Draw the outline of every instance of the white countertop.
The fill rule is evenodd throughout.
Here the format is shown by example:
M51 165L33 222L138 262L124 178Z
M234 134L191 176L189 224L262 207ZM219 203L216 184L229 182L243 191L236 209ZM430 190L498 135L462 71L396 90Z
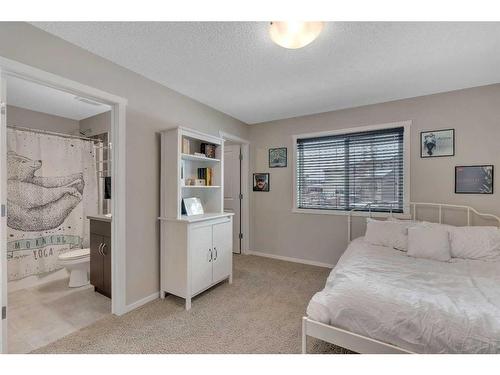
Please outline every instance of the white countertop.
M202 221L219 218L233 216L234 214L235 213L228 212L225 212L221 213L208 213L200 215L186 216L188 215L182 215L180 219L175 218L171 218L159 217L159 220L174 221L179 221L191 223Z

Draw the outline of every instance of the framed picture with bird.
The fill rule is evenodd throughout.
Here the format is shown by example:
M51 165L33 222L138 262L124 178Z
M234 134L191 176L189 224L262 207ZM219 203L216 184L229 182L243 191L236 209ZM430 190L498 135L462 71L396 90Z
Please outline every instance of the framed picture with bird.
M425 131L421 132L421 158L438 157L455 156L455 129L443 129L445 130Z

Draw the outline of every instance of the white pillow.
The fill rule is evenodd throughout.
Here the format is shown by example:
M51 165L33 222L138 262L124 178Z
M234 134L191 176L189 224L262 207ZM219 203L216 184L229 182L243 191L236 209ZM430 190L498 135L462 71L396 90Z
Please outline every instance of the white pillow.
M452 225L446 224L437 223L433 222L423 221L418 225L429 228L441 228L449 232L454 228L456 228L457 227Z
M407 228L409 228L416 225L420 225L424 222L410 219L401 219L394 217L388 217L386 220L390 222L395 222L403 224L405 224Z
M390 216L385 220L389 221L406 223L416 225L414 224L422 223L422 222L417 220L400 218L392 216Z
M488 260L495 259L500 257L500 231L497 227L475 226L469 227L454 227L450 229L451 256L455 258Z
M374 245L384 246L394 248L405 252L407 248L407 232L408 224L395 221L384 221L367 218L367 227L365 237L365 241Z
M446 262L450 260L451 258L449 235L448 231L442 227L435 227L415 226L408 229L408 255L417 258L423 258Z

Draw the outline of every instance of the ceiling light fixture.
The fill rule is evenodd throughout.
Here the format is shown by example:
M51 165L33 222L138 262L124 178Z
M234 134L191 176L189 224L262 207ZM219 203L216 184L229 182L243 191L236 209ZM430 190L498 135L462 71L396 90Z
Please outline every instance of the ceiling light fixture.
M301 48L309 44L316 39L323 29L324 22L318 22L278 21L271 22L269 31L271 39L277 44L285 48L292 49L296 49Z

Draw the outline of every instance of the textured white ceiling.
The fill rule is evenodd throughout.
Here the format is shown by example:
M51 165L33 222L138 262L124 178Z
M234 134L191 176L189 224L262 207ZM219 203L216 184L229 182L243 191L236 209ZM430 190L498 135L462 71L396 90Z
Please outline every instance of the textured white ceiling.
M303 49L288 50L273 44L268 36L268 24L261 22L161 22L109 23L86 22L37 23L33 24L68 41L245 122L254 123L364 105L500 82L500 23L429 23L343 22L327 23L318 39Z
M111 110L110 106L94 102L96 105L75 100L75 95L25 80L10 76L6 78L7 86L7 104L18 107L75 120L79 121L86 118Z

